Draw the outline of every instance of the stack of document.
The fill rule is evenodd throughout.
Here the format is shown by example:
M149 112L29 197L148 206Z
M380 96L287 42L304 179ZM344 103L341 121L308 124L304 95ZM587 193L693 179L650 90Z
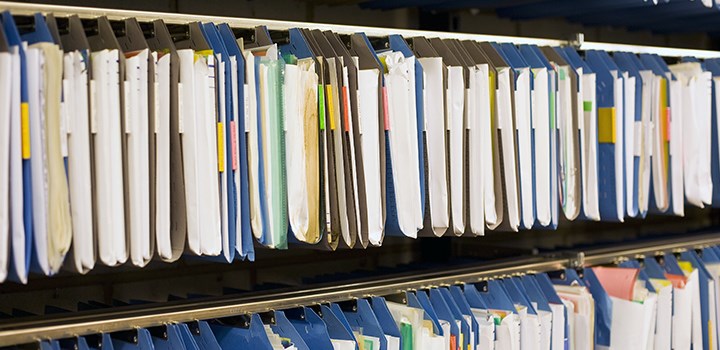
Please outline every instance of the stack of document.
M556 229L560 219L622 222L649 214L684 215L684 206L720 206L720 89L720 61L686 57L669 66L659 55L596 51L579 52L572 48L391 35L380 37L298 28L271 33L263 25L247 31L216 23L165 24L162 20L152 21L66 18L37 14L25 19L4 11L0 33L0 169L0 239L0 278L25 282L30 271L52 276L62 268L85 274L99 262L110 267L128 263L141 268L155 258L169 263L187 255L229 263L238 259L254 260L254 242L266 248L308 247L327 250L381 246L385 235L406 237L481 236L488 230ZM527 307L529 317L543 318Z

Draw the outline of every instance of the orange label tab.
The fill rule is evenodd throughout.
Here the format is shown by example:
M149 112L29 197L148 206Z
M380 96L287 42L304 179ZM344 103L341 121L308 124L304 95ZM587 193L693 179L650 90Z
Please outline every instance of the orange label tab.
M30 159L31 154L30 151L30 126L29 105L26 101L21 104L21 132L22 154L22 159Z
M218 172L225 172L225 163L224 158L225 160L224 139L224 127L223 123L217 123L217 143L218 165Z

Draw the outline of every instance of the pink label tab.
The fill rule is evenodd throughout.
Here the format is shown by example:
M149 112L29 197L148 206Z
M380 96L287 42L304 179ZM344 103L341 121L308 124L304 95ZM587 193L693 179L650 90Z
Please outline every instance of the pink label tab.
M387 88L383 85L382 92L382 99L384 115L384 123L385 129L386 131L390 129L389 112L388 103Z
M232 166L232 170L237 170L238 166L238 132L237 127L235 121L230 121L231 147L231 154Z

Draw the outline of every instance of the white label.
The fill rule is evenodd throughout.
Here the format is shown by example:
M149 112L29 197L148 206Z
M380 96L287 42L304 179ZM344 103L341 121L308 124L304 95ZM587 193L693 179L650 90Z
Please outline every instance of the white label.
M179 95L178 102L178 131L180 134L184 133L184 109L183 102L184 96L183 89L183 85L182 83L178 83L178 97Z
M125 130L126 133L131 133L131 118L134 113L131 111L130 94L130 85L127 81L123 84L124 98L124 108Z
M639 157L641 156L642 150L642 132L643 134L642 125L642 121L635 121L634 124L634 139L633 152L634 156Z
M60 115L60 130L61 152L63 157L68 157L68 137L67 124L68 112L67 110L68 106L68 102L61 102Z
M248 84L244 84L243 96L244 112L244 121L245 131L246 133L250 131L249 129L250 125L249 121L250 119L250 108L249 99L248 94L249 96L248 88L249 90Z
M69 80L65 79L62 82L64 94L63 92L63 101L61 107L61 130L64 130L64 134L70 134L72 130L71 123L69 119L70 114L68 110L68 101L69 97L68 96L70 91L72 91L72 87Z
M157 81L157 77L156 75L156 80L153 85L154 91L154 133L157 134L158 132L159 126L159 122L158 118L160 111L160 105L159 86L159 82Z
M96 90L97 88L94 80L90 80L90 102L91 100L90 107L90 127L92 135L97 133L97 98L96 100L97 92Z

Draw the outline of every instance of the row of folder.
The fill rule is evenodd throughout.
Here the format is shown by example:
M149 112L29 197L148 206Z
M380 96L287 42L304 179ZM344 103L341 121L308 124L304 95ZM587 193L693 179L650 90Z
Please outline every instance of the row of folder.
M493 279L482 282L421 289L392 295L376 296L333 303L323 303L257 314L246 314L197 322L170 324L147 329L58 340L43 341L43 349L234 349L270 350L277 349L322 350L579 350L591 349L644 350L695 349L712 350L718 348L720 304L720 247L716 246L674 254L651 255L609 266L599 266ZM98 309L104 306L97 303L81 303L79 309Z
M688 58L670 66L658 55L595 51L580 53L571 47L545 47L392 35L380 37L297 28L273 32L264 27L244 29L213 23L166 24L161 20L150 22L42 15L16 16L6 11L0 17L0 238L0 278L26 283L29 271L52 275L64 267L85 274L99 262L110 267L127 263L142 267L154 259L171 262L188 255L226 262L254 258L254 245L279 249L292 245L329 250L381 246L384 236L480 236L487 230L554 229L561 218L620 222L652 213L683 215L685 203L700 207L720 203L720 159L718 128L720 61Z

